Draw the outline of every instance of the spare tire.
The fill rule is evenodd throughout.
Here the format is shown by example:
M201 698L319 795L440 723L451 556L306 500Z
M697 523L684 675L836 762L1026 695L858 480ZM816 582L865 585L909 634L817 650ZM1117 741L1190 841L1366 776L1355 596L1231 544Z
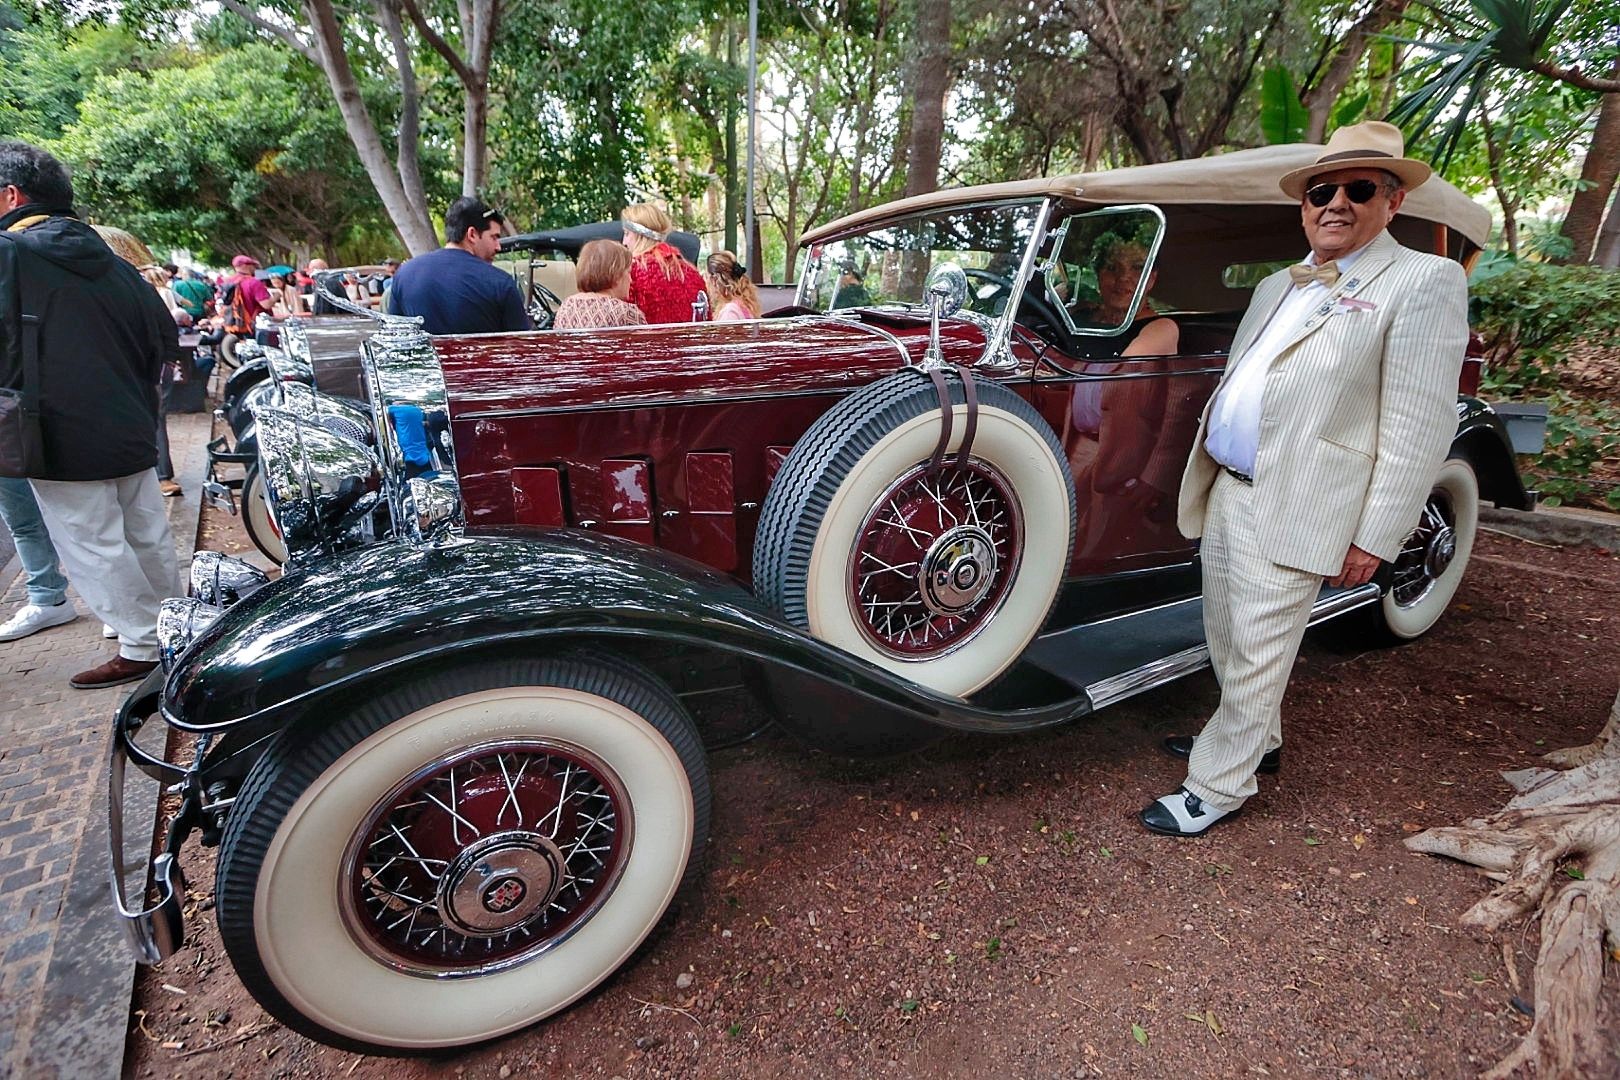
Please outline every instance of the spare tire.
M952 408L951 434L942 468L931 468L941 426L940 397L926 374L909 368L862 389L829 410L804 435L779 469L762 508L752 560L755 593L790 621L818 638L935 691L964 697L989 684L1017 660L1049 615L1068 566L1076 518L1073 480L1057 437L1030 404L999 384L978 380L976 429L967 461L956 458L966 432L968 408L961 378L952 372L947 382Z

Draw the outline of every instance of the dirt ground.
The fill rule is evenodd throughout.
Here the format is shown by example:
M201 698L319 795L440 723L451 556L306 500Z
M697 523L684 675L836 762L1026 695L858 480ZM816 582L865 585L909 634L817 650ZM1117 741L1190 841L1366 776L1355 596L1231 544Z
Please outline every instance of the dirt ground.
M1192 842L1151 837L1134 822L1137 809L1179 783L1177 763L1156 748L1163 734L1195 730L1216 699L1213 678L1200 674L1053 732L1012 738L952 737L916 756L880 764L852 764L814 753L775 731L713 756L714 822L705 875L626 967L571 1012L485 1047L435 1059L373 1059L321 1047L270 1022L234 979L211 919L212 851L187 846L190 945L138 982L125 1072L134 1077L773 1077L1459 1077L1479 1074L1527 1031L1537 933L1533 924L1487 940L1459 928L1457 918L1488 886L1469 868L1402 849L1404 835L1491 811L1510 797L1497 772L1530 764L1545 749L1586 741L1605 719L1620 676L1620 556L1483 534L1455 608L1429 638L1396 650L1372 650L1314 635L1304 650L1287 698L1284 768L1233 821ZM1602 1014L1620 1076L1620 990L1610 969ZM748 703L733 698L708 718L733 725ZM215 546L232 546L232 526L211 520Z

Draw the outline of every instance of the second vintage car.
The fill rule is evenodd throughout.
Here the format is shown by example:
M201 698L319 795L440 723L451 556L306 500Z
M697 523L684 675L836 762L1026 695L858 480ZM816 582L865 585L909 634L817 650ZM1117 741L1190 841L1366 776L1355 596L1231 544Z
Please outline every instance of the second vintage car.
M1277 178L1321 151L1292 145L1179 163L933 193L865 211L810 232L796 305L751 322L429 338L408 321L382 318L362 348L369 431L357 439L309 393L285 394L256 412L258 469L288 560L278 581L230 557L199 553L191 569L193 596L165 604L162 668L127 700L114 725L111 804L118 903L142 958L156 962L183 942L178 850L193 831L220 847L215 884L217 926L242 981L271 1015L317 1040L372 1052L424 1051L485 1040L549 1016L580 998L628 959L701 865L712 806L702 741L682 699L721 684L748 686L780 722L814 744L843 754L893 754L953 730L1020 732L1071 720L1204 666L1197 551L1174 527L1176 482L1254 283L1302 253L1298 206L1277 191ZM1529 509L1500 421L1474 391L1479 361L1465 364L1453 450L1385 585L1322 591L1315 619L1355 613L1386 639L1418 637L1445 611L1469 558L1480 498ZM1487 237L1486 212L1438 179L1411 193L1391 230L1403 243L1469 263ZM122 810L128 762L178 791L181 802L145 883L125 881ZM1146 355L1136 339L1144 300L1177 328L1174 353ZM159 749L167 727L187 750L171 764Z

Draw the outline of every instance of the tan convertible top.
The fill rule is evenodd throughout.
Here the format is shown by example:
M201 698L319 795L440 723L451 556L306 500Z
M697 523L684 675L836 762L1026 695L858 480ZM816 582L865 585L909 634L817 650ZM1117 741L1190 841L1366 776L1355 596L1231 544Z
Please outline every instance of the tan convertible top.
M805 233L800 244L809 244L928 209L974 202L1053 196L1078 203L1102 206L1141 202L1165 205L1298 205L1277 187L1282 174L1312 164L1323 152L1320 144L1289 144L1236 151L1210 157L1065 176L946 189L883 204L836 220ZM1490 232L1490 213L1437 175L1408 194L1399 216L1443 224L1482 248Z

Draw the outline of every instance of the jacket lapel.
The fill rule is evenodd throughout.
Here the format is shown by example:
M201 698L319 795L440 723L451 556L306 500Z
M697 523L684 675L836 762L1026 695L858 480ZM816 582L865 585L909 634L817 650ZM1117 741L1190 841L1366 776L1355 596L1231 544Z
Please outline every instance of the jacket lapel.
M1355 295L1392 264L1400 246L1388 232L1384 231L1372 241L1350 271L1343 275L1322 301L1310 313L1306 321L1294 334L1278 353L1279 357L1327 322L1335 306L1341 298Z

